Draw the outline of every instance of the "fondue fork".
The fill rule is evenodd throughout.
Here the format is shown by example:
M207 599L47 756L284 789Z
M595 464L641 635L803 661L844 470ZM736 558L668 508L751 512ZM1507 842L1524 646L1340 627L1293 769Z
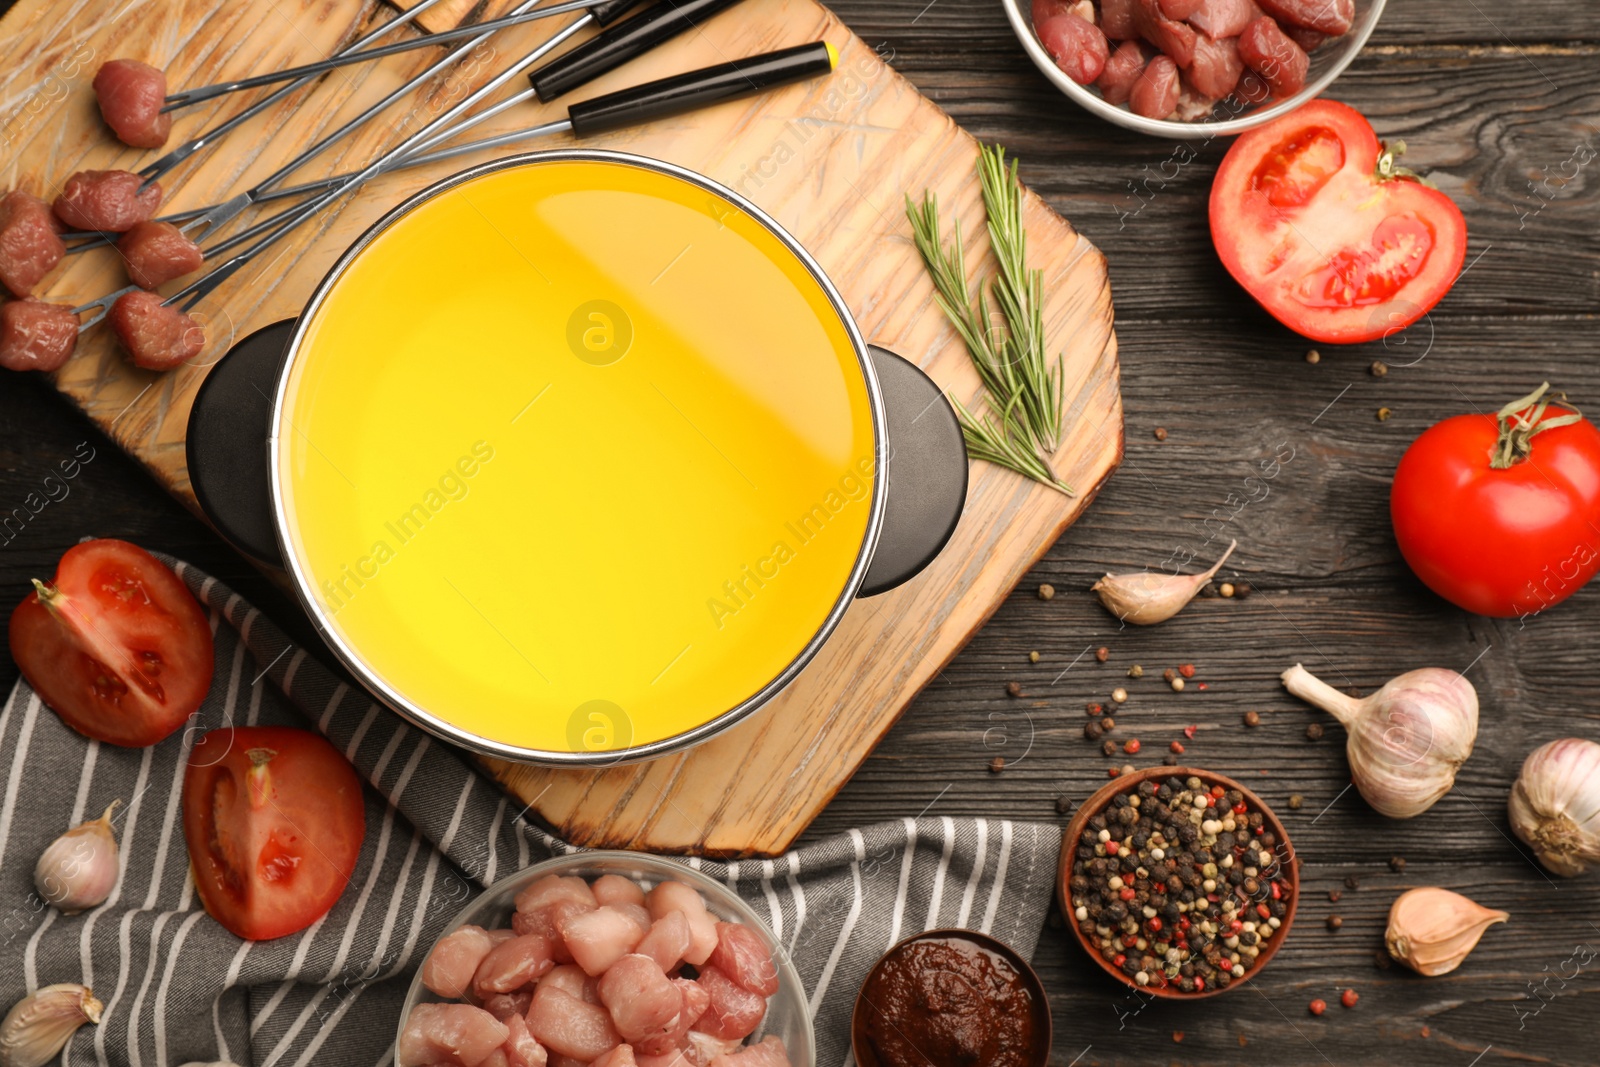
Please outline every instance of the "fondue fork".
M815 42L668 77L571 105L566 119L523 130L515 131L435 153L437 159L553 133L568 132L583 137L713 105L831 72L837 64L837 52L830 43ZM225 253L259 234L260 239L162 302L167 306L177 306L186 311L265 250L336 199L415 153L442 124L454 116L446 114L359 172L345 178L307 202L291 208L207 250L207 258ZM80 325L80 333L101 321L116 301L139 287L129 286L73 309L76 314L94 313Z

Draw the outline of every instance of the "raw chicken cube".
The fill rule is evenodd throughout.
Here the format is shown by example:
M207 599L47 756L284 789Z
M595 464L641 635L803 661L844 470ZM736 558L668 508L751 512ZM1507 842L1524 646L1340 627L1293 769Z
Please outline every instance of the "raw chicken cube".
M1105 100L1113 105L1127 102L1134 86L1148 61L1146 46L1141 41L1129 40L1121 43L1108 59L1096 84Z
M135 224L117 241L117 248L123 257L129 279L142 288L154 290L169 281L199 269L204 264L204 256L199 246L184 235L176 225L165 221L147 220Z
M22 190L13 190L0 199L0 283L19 299L31 295L34 288L59 262L65 253L65 245L59 235L59 225L46 202Z
M614 1025L623 1039L654 1055L664 1053L676 1045L679 1034L687 1031L688 1026L679 1026L685 997L675 984L664 975L653 959L630 953L612 964L600 980L598 990L602 1002L609 1011Z
M536 990L527 1018L530 1030L540 1043L550 1051L590 1063L622 1042L605 1009L585 1002L547 984L541 984Z
M1074 81L1083 85L1090 84L1099 76L1109 54L1109 47L1106 37L1096 26L1074 14L1060 14L1034 25L1040 42L1055 61L1057 66Z
M1235 37L1250 23L1265 14L1254 0L1205 0L1200 6L1186 21L1213 40Z
M637 1067L637 1061L634 1054L634 1050L627 1044L621 1044L594 1061L591 1067Z
M569 964L555 967L539 981L540 987L547 984L587 1003L596 1005L600 1004L597 980L589 976L578 966Z
M505 1020L508 1030L508 1036L503 1046L510 1067L546 1067L548 1059L548 1052L533 1035L525 1019L521 1014Z
M708 964L701 969L697 981L709 995L709 1003L706 1011L694 1025L693 1029L715 1037L730 1040L743 1039L756 1029L765 1013L766 1001L762 996L745 990L715 966Z
M785 1047L780 1039L775 1036L767 1036L758 1044L750 1045L735 1053L716 1057L711 1060L709 1067L792 1067Z
M160 69L138 61L118 59L102 64L92 83L102 117L120 141L133 147L156 148L166 143L172 124L172 115L161 111L167 94L167 78Z
M607 906L573 916L561 923L559 929L566 947L578 964L591 976L598 976L638 945L645 934L635 917L619 909Z
M635 1062L638 1067L695 1067L692 1061L688 1059L685 1052L680 1049L675 1049L663 1055L657 1057L635 1051Z
M587 883L581 877L568 877L549 875L531 884L518 893L515 899L516 911L531 913L560 902L567 901L587 905L584 910L591 910L599 904Z
M743 1045L742 1039L731 1039L719 1038L698 1030L691 1030L687 1038L687 1045L684 1051L685 1058L696 1067L707 1067L711 1060L720 1055L730 1055L738 1051Z
M601 905L631 904L643 907L646 900L644 890L636 882L629 878L617 875L603 875L595 881L591 888L594 899Z
M447 1064L477 1067L505 1042L509 1033L508 1028L482 1009L466 1004L421 1003L412 1009L396 1048L396 1059L399 1067L420 1067L424 1065Z
M162 187L155 181L144 187L144 179L132 172L117 170L99 171L79 171L69 177L53 206L56 217L72 230L120 233L153 216L162 202Z
M681 911L673 911L653 923L649 932L635 948L635 952L653 959L664 973L670 973L679 965L690 946L690 929L688 920Z
M744 989L765 997L775 994L779 985L777 970L770 954L761 937L748 927L737 923L719 922L715 925L718 933L718 943L707 962L721 971Z
M164 371L187 361L203 351L206 340L204 329L199 322L176 307L163 305L160 295L141 290L127 293L114 303L108 317L110 325L136 365L149 370Z
M683 954L686 962L698 966L706 961L716 946L717 938L714 918L707 912L703 898L695 889L681 882L669 881L658 885L649 893L647 901L650 916L656 920L674 910L682 911L689 922L691 933L691 947Z
M480 1062L476 1067L510 1067L510 1060L503 1046L493 1050L486 1059Z
M474 990L481 997L518 990L533 983L553 968L554 964L547 941L540 933L513 937L492 948L479 965L473 979Z
M683 1021L691 1028L704 1014L710 1003L709 993L696 982L685 978L674 978L673 982L683 995Z
M494 993L484 998L482 1006L498 1019L509 1025L511 1017L521 1018L525 1016L532 999L532 993L527 990L513 993Z
M79 319L71 307L30 298L8 302L0 307L0 367L16 371L53 371L63 365L74 352L79 330Z
M421 978L426 988L436 995L447 998L459 998L465 994L478 967L494 946L486 930L476 925L465 925L443 938L436 944L421 968Z

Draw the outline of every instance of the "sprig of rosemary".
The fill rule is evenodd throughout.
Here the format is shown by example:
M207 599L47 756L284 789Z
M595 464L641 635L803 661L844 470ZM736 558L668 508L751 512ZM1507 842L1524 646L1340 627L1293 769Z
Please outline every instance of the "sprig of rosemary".
M981 147L978 170L991 247L1000 268L974 300L966 280L965 252L958 224L948 245L942 235L936 194L925 190L920 207L907 194L906 207L916 246L934 282L936 300L966 345L985 390L988 409L980 418L952 397L970 455L1001 466L1069 495L1074 491L1052 473L1048 460L1060 446L1064 389L1060 361L1047 358L1042 317L1042 271L1026 268L1026 234L1022 221L1022 199L1016 161L1007 162L1002 146ZM1003 326L995 321L996 306Z

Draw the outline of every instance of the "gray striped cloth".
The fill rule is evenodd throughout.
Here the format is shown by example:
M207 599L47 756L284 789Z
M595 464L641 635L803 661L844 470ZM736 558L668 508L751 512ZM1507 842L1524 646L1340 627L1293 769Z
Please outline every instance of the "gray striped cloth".
M192 1061L230 1060L245 1067L391 1064L400 1008L416 965L469 899L498 878L573 848L538 828L462 756L347 686L221 583L177 561L169 561L208 611L216 638L216 680L192 726L149 749L124 749L87 740L63 725L23 680L0 711L0 1011L42 984L81 980L106 1004L102 1023L77 1031L61 1062L164 1067ZM1060 832L1049 825L928 817L851 831L773 860L688 863L738 889L788 947L809 992L822 1066L846 1067L850 1007L868 968L896 939L930 927L978 927L1031 955L1050 899ZM236 724L311 725L341 748L367 780L367 835L354 879L330 913L303 933L268 942L242 942L208 917L198 903L182 839L180 785L190 746L208 729ZM106 903L78 916L60 916L32 892L35 859L58 833L99 813L117 797L125 801L115 820L123 871Z

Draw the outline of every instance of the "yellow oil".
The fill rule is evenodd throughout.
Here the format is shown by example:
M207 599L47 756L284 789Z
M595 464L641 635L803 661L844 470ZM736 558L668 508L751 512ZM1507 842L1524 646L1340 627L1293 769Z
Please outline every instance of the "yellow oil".
M874 433L868 394L845 325L803 263L757 221L691 182L614 161L548 161L487 174L435 197L390 226L360 254L314 310L286 389L277 488L287 512L289 549L322 605L330 629L389 688L436 719L497 743L549 752L612 750L664 739L709 721L760 691L803 651L834 607L863 548L874 478Z

